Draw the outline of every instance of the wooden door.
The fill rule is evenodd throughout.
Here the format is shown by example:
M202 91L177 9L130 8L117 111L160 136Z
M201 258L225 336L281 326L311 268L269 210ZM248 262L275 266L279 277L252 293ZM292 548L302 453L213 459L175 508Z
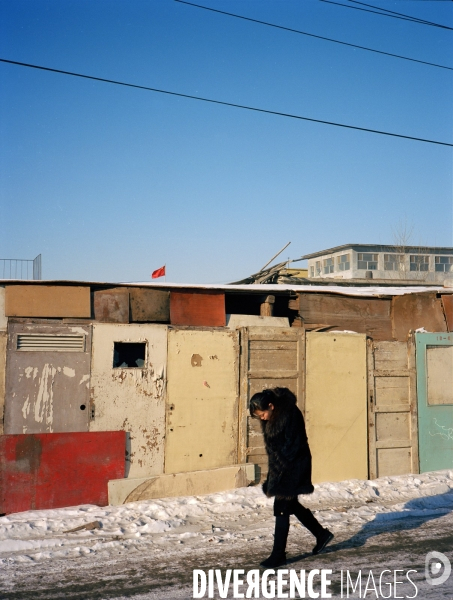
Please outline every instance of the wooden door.
M416 333L416 340L418 411L420 472L430 471L453 468L453 334L437 333Z
M415 346L413 336L407 342L373 341L368 339L368 407L369 435L369 464L370 478L419 472L417 429L417 411L415 361Z
M69 432L79 432L88 431L91 346L91 326L71 325L46 325L10 323L8 327L8 336L6 370L5 416L4 429L5 434Z
M303 329L293 328L248 327L240 329L241 341L240 389L239 436L239 447L238 454L240 463L249 462L257 465L257 479L263 481L267 474L267 457L264 447L264 442L259 421L250 417L248 409L249 400L256 392L275 387L287 387L297 395L299 408L303 411L304 407L305 333Z

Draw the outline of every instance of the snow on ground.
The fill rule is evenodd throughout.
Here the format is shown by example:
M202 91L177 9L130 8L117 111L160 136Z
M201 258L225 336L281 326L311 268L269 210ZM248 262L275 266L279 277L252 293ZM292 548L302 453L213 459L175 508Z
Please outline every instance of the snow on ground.
M258 554L252 557L252 564L271 548L273 531L272 500L265 497L258 486L201 496L170 498L136 502L114 507L80 506L60 509L22 512L0 518L0 588L9 589L7 598L23 597L13 594L18 581L39 572L48 577L54 572L56 580L75 564L73 559L80 559L79 564L104 565L104 573L111 572L113 578L115 569L106 565L133 557L147 556L163 565L166 559L170 565L180 561L197 569L196 560L215 552L243 556L253 548ZM453 469L416 475L385 477L372 481L350 480L316 485L314 494L300 497L301 502L313 510L322 524L332 530L338 540L342 537L362 535L366 543L370 535L370 529L386 531L401 528L401 523L419 521L423 523L442 518L453 511ZM309 554L314 539L293 517L288 551L297 539ZM100 528L67 533L71 529L99 520ZM161 591L156 597L166 597ZM79 597L94 598L89 594Z

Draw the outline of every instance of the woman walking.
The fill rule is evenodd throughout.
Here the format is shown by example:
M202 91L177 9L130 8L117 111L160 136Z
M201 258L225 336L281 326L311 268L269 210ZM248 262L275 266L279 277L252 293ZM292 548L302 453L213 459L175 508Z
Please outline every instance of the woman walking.
M260 565L271 568L286 564L286 545L289 529L289 517L293 513L299 520L316 538L313 554L321 552L334 536L329 530L321 526L310 510L299 503L297 496L301 494L311 494L314 490L311 480L311 455L308 443L303 416L296 404L297 400L294 394L287 388L265 389L251 398L249 407L251 416L260 419L269 464L267 478L263 485L263 492L269 497L275 496L274 503L275 528L274 543L270 556Z

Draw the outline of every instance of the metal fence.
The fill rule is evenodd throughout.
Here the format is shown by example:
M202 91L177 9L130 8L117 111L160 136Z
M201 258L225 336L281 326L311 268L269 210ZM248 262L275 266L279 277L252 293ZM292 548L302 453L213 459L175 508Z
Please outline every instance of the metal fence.
M0 279L42 280L42 258L40 253L35 259L0 259Z

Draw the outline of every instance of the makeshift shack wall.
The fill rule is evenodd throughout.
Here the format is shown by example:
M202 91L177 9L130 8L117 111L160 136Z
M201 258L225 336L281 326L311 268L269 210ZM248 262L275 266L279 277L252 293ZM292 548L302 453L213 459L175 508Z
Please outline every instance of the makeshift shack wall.
M96 323L93 327L93 346L91 380L90 431L126 430L127 434L126 465L126 477L141 477L163 473L164 457L165 413L165 392L167 349L167 327L163 325L137 324L118 324ZM146 343L146 357L144 367L113 368L115 342Z
M170 328L168 336L168 381L165 456L165 473L173 473L203 470L237 464L238 430L238 365L239 355L238 332L224 329L176 329Z
M0 285L0 435L3 435L3 419L4 413L5 391L5 379L6 357L7 333L7 319L5 315L5 288Z
M313 457L313 482L336 481L353 478L367 479L368 472L367 425L367 391L366 336L361 334L307 332L306 337L306 378L305 415L308 438Z

